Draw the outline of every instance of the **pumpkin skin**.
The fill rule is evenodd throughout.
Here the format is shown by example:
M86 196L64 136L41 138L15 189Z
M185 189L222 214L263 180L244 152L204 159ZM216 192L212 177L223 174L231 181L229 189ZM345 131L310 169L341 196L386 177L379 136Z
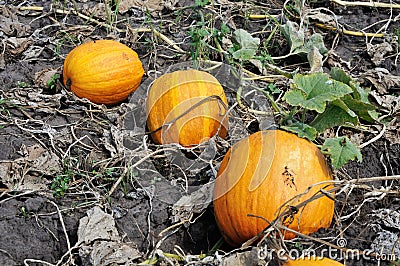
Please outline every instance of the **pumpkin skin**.
M147 124L148 128L155 143L160 144L179 143L180 145L188 147L200 144L217 134L224 139L227 134L228 123L227 108L228 103L223 88L216 78L206 72L192 69L190 70L181 70L165 74L155 80L148 92L146 104Z
M345 265L341 263L331 259L318 257L317 258L313 257L304 257L306 258L302 258L294 260L290 260L285 263L284 266L307 266L311 265L320 266L341 266Z
M265 218L271 223L285 208L278 209L288 201L287 206L295 206L309 198L322 188L329 190L333 184L322 184L312 187L308 193L292 200L292 198L304 192L311 185L323 181L328 181L332 179L324 157L318 148L312 143L293 134L278 130L268 130L257 132L233 145L226 155L221 163L216 180L214 191L214 211L216 220L220 230L226 241L233 246L237 246L262 232L269 224L264 219L247 216L250 214ZM300 208L292 221L284 221L284 225L303 234L310 234L321 228L329 228L334 212L334 200L324 196L310 202ZM291 239L295 237L294 233L286 231L284 235L285 239Z
M140 84L144 71L142 64L136 52L124 44L111 40L97 40L82 44L73 49L67 56L64 62L63 73L63 83L68 87L80 98L86 98L95 103L109 105L116 104L125 100L131 93L137 89Z

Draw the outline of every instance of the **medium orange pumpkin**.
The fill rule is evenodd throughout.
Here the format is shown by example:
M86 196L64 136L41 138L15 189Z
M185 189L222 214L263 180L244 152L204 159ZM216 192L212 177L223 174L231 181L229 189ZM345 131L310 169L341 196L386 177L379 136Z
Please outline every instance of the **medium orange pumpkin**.
M311 265L320 266L343 266L343 264L334 260L328 259L329 258L313 257L304 257L306 258L302 258L294 260L290 260L285 263L284 266L307 266Z
M285 208L279 208L288 201L286 207L295 206L317 193L321 188L330 189L332 184L322 184L312 187L308 193L292 200L292 198L306 191L308 187L316 183L332 179L324 157L317 147L312 143L293 134L278 130L268 130L255 133L233 145L226 155L221 163L216 180L214 191L214 210L217 223L226 241L233 246L237 246L262 232L269 225L264 219L247 216L250 214L265 218L269 221L273 221ZM324 196L310 202L304 207L300 208L290 221L285 220L284 225L303 234L310 234L321 228L329 227L333 216L334 208L334 200ZM296 237L294 233L286 231L284 235L287 240Z
M124 44L111 40L97 40L79 45L70 52L64 61L63 74L64 85L68 86L79 98L86 98L95 103L108 105L118 103L124 101L131 93L137 89L140 84L144 71L142 64L136 52Z
M218 133L220 137L225 138L227 133L228 124L227 109L227 100L223 88L216 78L206 72L192 69L190 70L181 70L165 74L154 81L148 93L146 105L147 121L148 128L152 133L152 138L156 144L178 143L184 146L193 146L207 140Z

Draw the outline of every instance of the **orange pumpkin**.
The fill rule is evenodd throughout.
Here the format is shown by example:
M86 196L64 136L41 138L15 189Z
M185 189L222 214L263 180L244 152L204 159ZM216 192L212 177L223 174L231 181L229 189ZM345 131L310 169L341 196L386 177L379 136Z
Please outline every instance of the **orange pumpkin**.
M86 98L95 103L108 105L118 103L124 101L131 93L137 89L140 84L144 71L142 64L138 57L137 53L127 46L116 41L110 40L98 40L82 44L75 48L69 53L64 62L63 73L63 77L64 85L68 86L79 98Z
M225 138L227 133L228 124L227 109L227 100L223 88L216 78L205 71L193 70L183 70L177 71L163 75L154 81L149 91L146 104L147 120L148 129L152 132L152 138L156 144L178 143L184 146L193 146L207 140L218 133L220 137Z
M262 232L269 224L264 219L247 216L251 214L272 221L284 210L283 205L287 207L295 206L309 198L323 188L327 190L331 188L332 184L320 184L312 187L308 193L298 197L295 197L305 192L308 187L316 183L332 179L324 157L317 147L312 143L293 134L278 130L268 130L255 133L233 145L226 155L221 163L214 189L214 210L217 223L226 241L233 246L237 246ZM328 197L323 196L308 203L302 207L288 219L281 221L285 226L305 234L310 234L321 228L329 227L333 216L334 208L334 201ZM294 233L287 231L283 233L286 239L296 237Z
M307 266L311 265L320 266L343 266L343 264L339 262L327 258L315 257L304 257L306 258L302 258L294 260L290 260L285 263L284 266Z

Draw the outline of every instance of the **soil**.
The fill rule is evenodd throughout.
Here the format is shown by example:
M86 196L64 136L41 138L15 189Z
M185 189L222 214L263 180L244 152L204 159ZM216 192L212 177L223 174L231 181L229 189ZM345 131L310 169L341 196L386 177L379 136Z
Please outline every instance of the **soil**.
M201 12L219 28L222 20L230 26L247 30L265 41L274 27L265 20L251 20L245 16L263 11L276 15L281 14L284 4L280 1L246 3L234 1L217 1L204 7L194 7L194 1L150 1L147 12L141 1L122 1L116 22L109 27L104 1L28 1L0 1L0 37L3 43L0 64L0 265L133 265L139 263L165 265L264 265L270 260L256 255L266 245L263 241L257 246L235 249L224 243L220 244L221 236L214 218L210 197L216 169L230 145L250 133L276 125L272 117L255 117L235 108L229 122L234 125L226 141L215 139L201 148L170 151L154 144L150 138L145 137L145 116L143 108L147 85L162 73L192 65L190 50L194 49L189 32ZM397 240L400 226L399 178L400 172L400 116L399 9L362 7L347 7L324 1L306 3L302 11L319 10L323 14L332 12L347 30L386 33L383 38L359 37L317 27L314 23L322 15L310 19L309 31L322 33L326 47L330 50L323 64L324 71L337 66L358 79L362 86L371 88L371 98L387 115L385 129L380 123L363 125L359 128L337 128L327 131L325 135L346 135L358 145L370 143L362 147L363 162L354 161L334 171L336 180L349 181L335 197L335 216L331 226L312 235L315 239L300 238L284 242L288 249L300 251L309 248L320 254L338 247L364 251L364 256L346 258L336 249L337 259L350 265L388 265L400 260L400 245ZM120 40L138 52L146 73L141 86L127 101L114 106L96 105L85 99L79 99L62 84L62 67L65 56L79 43L103 38ZM309 66L297 56L274 62L282 69L308 71ZM290 49L282 36L274 39L268 51L274 56L286 55ZM251 95L245 100L261 108L269 108L265 97ZM156 29L186 53L181 53L149 30L135 31L135 29ZM212 60L226 63L216 51L206 52L202 55ZM286 79L278 79L275 85L284 91L289 87ZM225 87L232 87L233 77L223 77ZM234 92L227 91L230 106L234 103ZM261 75L256 66L249 64L248 69ZM115 1L111 1L111 13L116 9ZM259 86L265 86L265 81L254 81ZM270 265L279 265L276 256ZM289 18L300 22L300 18L295 15ZM314 239L330 242L331 246ZM203 156L208 160L199 160L197 156ZM95 224L90 231L90 221ZM189 199L182 196L193 195Z

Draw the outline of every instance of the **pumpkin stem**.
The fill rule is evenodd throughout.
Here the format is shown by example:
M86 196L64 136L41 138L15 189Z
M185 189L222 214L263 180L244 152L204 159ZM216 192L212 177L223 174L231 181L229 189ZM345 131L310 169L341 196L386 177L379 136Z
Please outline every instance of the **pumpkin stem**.
M66 82L66 85L69 90L72 84L72 82L70 78L68 78Z

